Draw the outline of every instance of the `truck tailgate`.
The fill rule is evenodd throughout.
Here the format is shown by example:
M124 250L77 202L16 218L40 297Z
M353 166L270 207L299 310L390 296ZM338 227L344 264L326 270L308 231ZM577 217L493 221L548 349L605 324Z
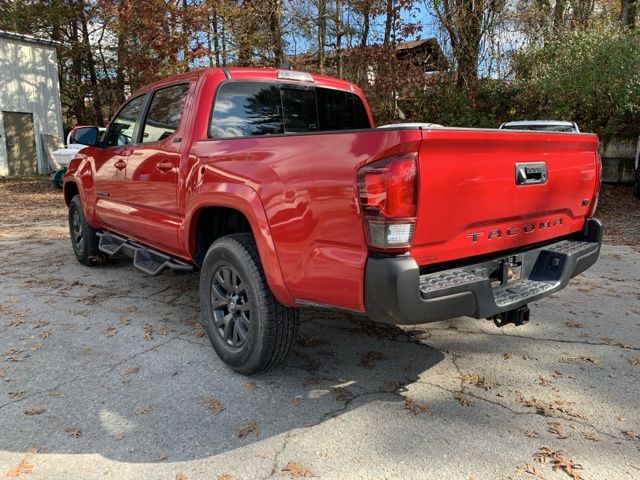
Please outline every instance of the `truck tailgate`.
M577 134L457 129L423 130L418 162L419 184L417 220L411 254L420 266L513 249L580 231L591 206L599 178L598 171L597 136L589 134Z

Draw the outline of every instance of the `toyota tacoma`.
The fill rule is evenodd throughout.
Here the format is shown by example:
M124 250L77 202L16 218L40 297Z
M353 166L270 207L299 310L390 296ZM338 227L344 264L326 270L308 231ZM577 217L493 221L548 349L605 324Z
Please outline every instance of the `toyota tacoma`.
M397 324L426 323L463 316L494 319L497 324L527 322L529 314L527 304L564 288L571 278L593 265L599 255L603 226L594 216L598 198L601 172L597 136L591 134L452 128L426 125L377 128L361 90L349 82L324 76L287 70L248 68L208 68L172 77L141 88L123 105L100 138L98 130L82 132L84 147L70 162L63 185L73 250L83 265L100 265L109 255L131 256L134 266L153 276L167 269L179 272L200 271L199 295L202 318L213 347L226 364L245 375L263 371L283 361L292 348L298 327L300 306L326 307L365 314L376 321Z

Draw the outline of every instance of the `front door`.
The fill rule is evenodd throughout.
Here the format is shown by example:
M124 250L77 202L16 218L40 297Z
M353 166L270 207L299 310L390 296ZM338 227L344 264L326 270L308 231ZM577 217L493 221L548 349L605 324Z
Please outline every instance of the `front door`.
M37 158L33 117L32 113L6 112L2 112L3 118L8 164L9 175L32 175L37 173Z
M177 251L178 230L182 221L178 213L177 194L182 142L179 130L182 115L190 84L178 84L161 88L153 92L144 120L140 129L140 143L132 147L127 162L127 196L130 209L129 221L132 234L141 241L165 251L172 252Z
M101 225L128 236L129 230L128 214L130 210L127 204L126 181L127 161L132 147L135 143L142 109L144 103L145 95L141 95L129 101L119 112L108 127L101 147L95 149L94 157L95 165L95 211Z

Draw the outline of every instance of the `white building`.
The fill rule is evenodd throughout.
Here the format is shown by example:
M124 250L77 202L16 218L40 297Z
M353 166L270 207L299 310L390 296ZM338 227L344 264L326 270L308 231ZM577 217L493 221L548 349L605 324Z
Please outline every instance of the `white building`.
M49 169L42 143L42 135L51 135L62 139L63 130L56 48L57 42L38 39L31 36L0 31L0 176L47 173Z

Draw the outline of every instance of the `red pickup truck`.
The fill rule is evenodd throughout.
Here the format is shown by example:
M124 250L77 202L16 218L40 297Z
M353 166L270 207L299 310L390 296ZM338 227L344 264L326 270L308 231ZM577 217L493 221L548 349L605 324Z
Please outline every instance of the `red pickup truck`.
M200 270L200 304L204 323L215 350L232 369L247 374L262 371L284 360L291 349L298 326L298 307L315 306L365 313L377 321L398 324L424 323L462 316L524 323L529 317L528 303L565 287L571 278L593 265L600 252L602 225L593 217L598 198L601 166L597 152L598 138L590 134L409 127L376 129L362 92L353 84L338 79L287 70L244 68L210 68L175 76L140 89L123 105L100 140L97 129L89 129L76 136L88 145L72 161L64 178L64 197L69 209L70 234L75 255L84 265L99 265L106 256L122 254L132 257L135 266L154 276L166 269L182 271Z

